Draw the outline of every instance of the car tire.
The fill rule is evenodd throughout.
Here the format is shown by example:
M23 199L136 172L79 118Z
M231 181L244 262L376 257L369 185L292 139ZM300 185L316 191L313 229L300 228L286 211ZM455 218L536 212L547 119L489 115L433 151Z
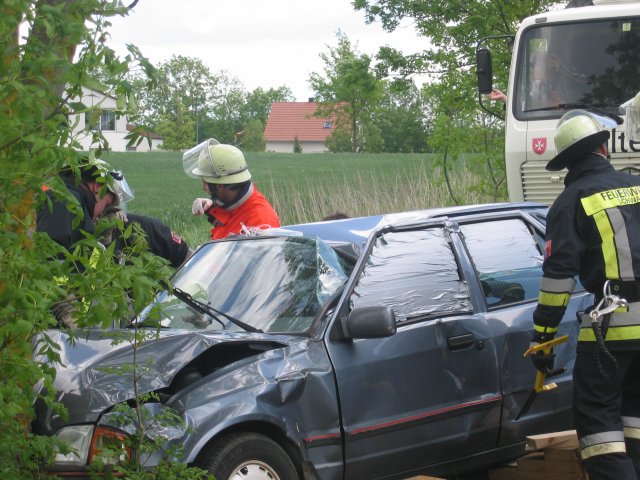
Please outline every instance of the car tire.
M224 436L214 441L200 456L197 466L207 470L215 476L216 480L299 480L296 469L290 458L281 446L276 442L261 434L250 432L242 432Z

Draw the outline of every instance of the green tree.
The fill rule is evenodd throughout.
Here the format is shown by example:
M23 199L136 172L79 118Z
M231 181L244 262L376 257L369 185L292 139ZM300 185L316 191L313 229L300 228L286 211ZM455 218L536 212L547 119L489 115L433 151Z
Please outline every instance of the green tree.
M379 137L383 144L383 151L401 153L416 153L428 151L428 133L431 108L420 90L412 80L385 82L384 94L374 111L371 122L379 129Z
M191 148L194 144L193 134L195 127L195 121L183 105L177 104L176 111L172 114L161 114L157 122L156 132L162 137L163 141L161 148L164 150L171 150L176 151Z
M352 137L350 129L341 124L338 124L329 137L326 138L325 145L331 153L352 152Z
M45 183L58 198L70 200L71 196L56 175L64 165L77 169L81 156L66 115L89 111L88 107L70 100L78 97L83 86L107 92L117 97L119 113L125 113L133 104L134 92L124 78L126 72L139 67L151 74L153 68L133 45L123 60L105 44L110 17L127 14L129 10L122 2L110 0L12 0L0 4L0 188L0 367L0 430L0 461L3 478L10 480L41 478L40 467L52 460L56 438L37 435L29 429L34 416L34 403L64 414L54 400L55 393L53 364L60 361L58 345L42 333L57 325L51 310L58 300L70 298L82 299L76 310L80 326L108 326L115 320L137 314L150 301L170 272L158 258L146 253L144 242L138 242L127 251L124 264L116 261L112 248L101 248L96 239L90 236L78 243L72 251L67 251L35 228L36 210L49 207L41 186ZM107 72L102 81L90 75L98 64ZM104 139L96 138L98 154ZM82 264L84 271L79 274L77 266Z
M189 144L195 144L201 139L200 126L207 114L213 107L219 80L200 59L179 55L174 55L167 61L158 65L153 81L149 82L144 76L138 75L130 79L133 85L140 89L141 94L140 107L143 113L143 121L151 130L156 130L162 120L164 127L171 119L177 129L187 114L191 119L191 139Z
M253 118L247 122L244 130L240 136L239 147L244 150L254 152L263 152L266 147L266 141L264 137L264 126L258 118Z
M285 86L276 88L272 88L265 90L259 87L248 93L246 97L242 112L246 122L253 118L258 118L265 126L271 109L271 104L275 102L291 102L295 100L289 87Z
M470 142L466 133L482 127L490 120L478 110L476 79L473 69L475 62L475 48L479 39L493 35L513 35L522 19L530 15L541 12L555 4L553 0L518 0L507 2L501 0L437 2L433 0L414 2L406 0L354 0L354 9L363 11L368 22L378 21L388 31L393 31L404 21L411 20L418 34L424 37L427 50L405 55L390 47L384 47L378 52L376 69L380 75L387 76L393 73L406 77L417 74L427 74L429 79L427 90L434 118L432 135L436 135L431 143L432 147L445 148L440 140L444 138L457 144L447 143L449 155L452 148L459 150L478 141ZM506 85L510 53L505 40L490 45L494 52L494 73L498 86ZM504 175L494 163L491 170L496 175ZM438 115L457 115L446 122ZM491 151L491 158L503 158L498 151ZM491 184L502 184L497 176ZM503 149L497 143L494 148Z
M303 152L303 148L297 136L295 136L294 139L293 149L293 153L301 153Z
M208 112L202 128L204 133L203 138L213 137L222 143L237 144L239 140L239 134L244 130L245 124L245 118L243 114L243 109L246 102L247 94L243 84L237 77L231 76L226 71L221 71L216 75L217 81L211 108Z
M351 152L365 152L364 126L370 121L371 114L382 95L383 87L382 81L377 78L372 68L372 60L368 55L360 54L344 34L338 34L338 44L336 48L329 47L329 52L319 55L324 63L324 75L314 72L309 76L309 82L314 92L319 105L316 114L325 118L335 116L338 125L344 129L349 129L351 140Z

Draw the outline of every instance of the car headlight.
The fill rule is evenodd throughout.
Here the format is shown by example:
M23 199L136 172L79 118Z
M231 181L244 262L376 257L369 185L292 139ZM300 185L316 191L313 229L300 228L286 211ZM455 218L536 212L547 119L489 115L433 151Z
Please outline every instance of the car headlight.
M72 452L67 454L57 453L55 459L56 464L62 465L85 466L98 459L104 464L109 465L125 462L129 459L131 451L127 439L127 435L119 430L101 426L96 427L92 425L77 425L62 428L56 433L56 437L67 444Z
M131 455L131 448L126 434L120 430L115 429L102 426L97 426L93 435L89 451L88 462L90 465L94 460L99 459L104 465L112 465L127 462Z
M56 433L56 437L63 442L68 445L71 451L67 454L57 453L55 457L55 463L59 464L83 466L87 464L88 455L91 443L94 426L90 425L77 425L62 428Z

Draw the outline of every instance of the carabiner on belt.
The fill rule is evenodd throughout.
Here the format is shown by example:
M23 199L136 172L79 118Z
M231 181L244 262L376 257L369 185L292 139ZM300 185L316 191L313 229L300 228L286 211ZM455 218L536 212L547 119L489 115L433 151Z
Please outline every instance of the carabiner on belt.
M598 324L603 317L612 313L619 308L624 307L628 307L628 303L625 299L611 293L610 284L610 280L608 280L604 283L603 290L603 297L595 307L589 314L592 324L595 322Z

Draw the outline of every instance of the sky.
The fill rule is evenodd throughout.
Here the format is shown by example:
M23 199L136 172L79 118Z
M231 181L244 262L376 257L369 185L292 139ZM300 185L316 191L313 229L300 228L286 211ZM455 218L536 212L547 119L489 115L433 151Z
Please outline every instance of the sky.
M201 59L214 74L224 70L241 81L248 92L260 86L264 89L275 88L285 85L291 89L296 101L307 101L314 94L307 83L311 72L323 74L324 64L319 55L337 46L336 32L342 31L362 54L374 55L380 46L388 45L406 53L413 53L424 49L425 39L417 35L408 20L392 33L386 33L379 24L366 25L363 12L354 10L350 0L141 0L127 17L111 18L109 45L121 54L126 54L125 45L132 42L155 65L168 60L174 55L182 55Z

